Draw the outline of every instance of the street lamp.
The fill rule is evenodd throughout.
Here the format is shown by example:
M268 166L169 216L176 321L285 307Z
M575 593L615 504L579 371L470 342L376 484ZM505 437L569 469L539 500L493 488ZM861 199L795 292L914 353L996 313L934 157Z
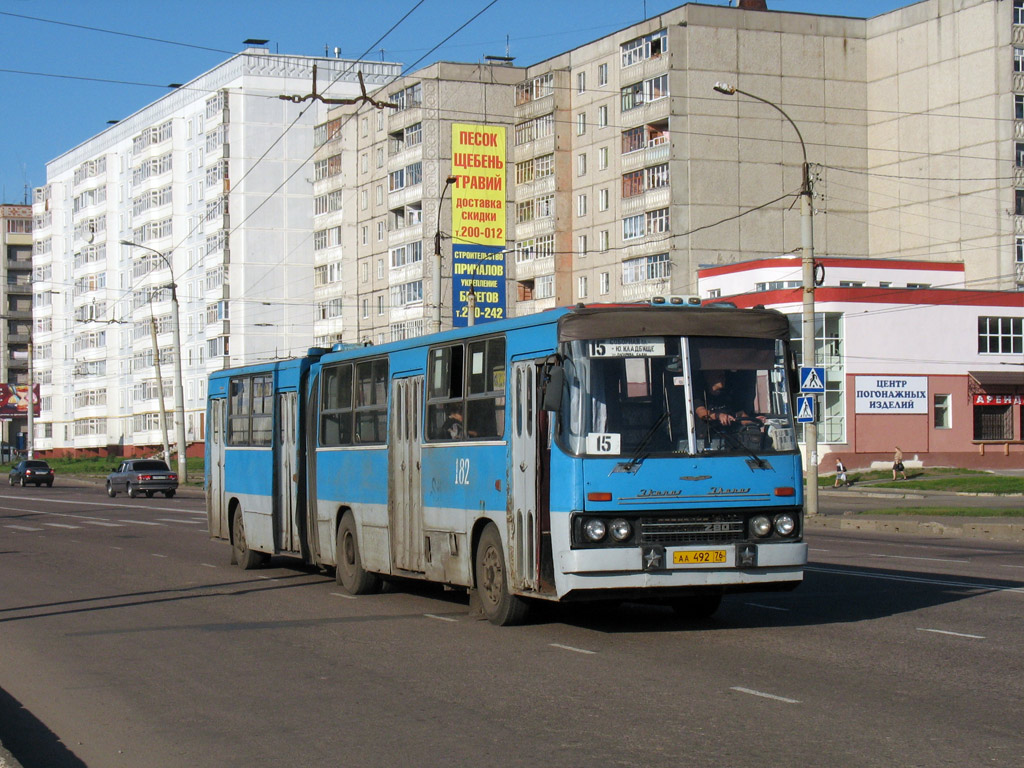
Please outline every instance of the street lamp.
M766 99L723 82L718 82L712 87L715 91L727 95L740 94L768 105L780 113L793 128L800 142L803 157L801 194L802 278L803 299L802 310L802 334L803 364L813 366L815 362L814 301L814 270L812 204L813 187L804 140L798 126L780 106ZM805 443L807 488L806 509L808 515L816 515L818 511L818 446L816 421L806 422L804 431Z
M441 328L441 266L442 262L441 243L441 215L444 196L450 185L457 182L457 177L449 174L439 197L437 213L437 228L435 234L434 261L432 279L432 290L434 302L433 332L440 332Z
M172 339L175 350L174 393L176 420L176 438L178 458L177 457L179 481L184 484L187 480L186 445L183 382L181 360L183 352L180 337L180 331L179 308L173 269L170 261L165 254L155 249L127 240L120 240L121 244L131 247L140 248L154 253L164 261L171 275L171 283ZM161 386L160 397L162 403L163 395Z

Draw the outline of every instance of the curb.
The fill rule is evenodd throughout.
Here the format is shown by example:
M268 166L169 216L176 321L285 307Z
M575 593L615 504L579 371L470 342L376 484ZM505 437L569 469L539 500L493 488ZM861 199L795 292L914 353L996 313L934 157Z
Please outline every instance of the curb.
M953 518L916 520L904 518L883 519L860 517L841 517L820 515L805 518L805 528L830 529L895 534L904 534L950 538L957 538L1024 543L1024 523L1007 523L971 520L960 521Z
M21 764L14 758L12 754L5 749L0 742L0 768L22 768Z

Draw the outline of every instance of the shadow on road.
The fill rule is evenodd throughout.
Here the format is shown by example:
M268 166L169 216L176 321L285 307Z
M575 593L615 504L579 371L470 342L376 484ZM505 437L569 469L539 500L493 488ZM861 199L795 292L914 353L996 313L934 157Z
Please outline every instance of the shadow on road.
M726 595L718 612L711 619L689 619L675 614L671 608L653 603L623 602L619 604L581 604L565 606L543 606L537 621L560 622L607 633L676 631L687 628L710 630L819 625L856 622L882 618L977 597L994 592L1008 590L1024 593L1024 583L1002 580L989 580L929 573L844 566L814 566L807 567L803 584L791 593L738 593Z
M6 750L25 768L87 768L85 763L63 744L56 735L4 690L0 688L0 737Z

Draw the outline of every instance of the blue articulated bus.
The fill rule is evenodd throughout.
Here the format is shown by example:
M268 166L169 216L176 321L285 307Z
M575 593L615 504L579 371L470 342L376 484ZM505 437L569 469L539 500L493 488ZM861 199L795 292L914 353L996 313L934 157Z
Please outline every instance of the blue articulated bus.
M381 345L312 349L302 358L219 371L209 377L206 483L211 536L232 542L233 562L253 569L272 554L289 554L335 570L337 581L350 594L372 593L387 578L423 579L469 589L471 606L499 625L521 622L533 600L659 600L692 615L711 615L725 592L792 589L801 581L807 550L803 540L802 477L791 407L792 368L786 317L774 311L698 305L675 298L646 305L582 305Z

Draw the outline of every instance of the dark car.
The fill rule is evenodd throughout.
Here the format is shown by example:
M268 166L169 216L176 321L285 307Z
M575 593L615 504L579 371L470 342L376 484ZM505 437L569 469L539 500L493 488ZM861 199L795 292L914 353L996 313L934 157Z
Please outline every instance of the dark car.
M9 475L9 481L12 486L19 482L22 487L32 484L39 486L45 484L49 487L53 485L55 475L53 470L44 460L22 460L11 469Z
M178 487L178 477L164 461L152 459L124 460L117 470L108 475L106 482L107 495L114 498L118 492L126 492L129 497L136 498L143 494L150 498L157 492L161 492L168 498L173 497Z

